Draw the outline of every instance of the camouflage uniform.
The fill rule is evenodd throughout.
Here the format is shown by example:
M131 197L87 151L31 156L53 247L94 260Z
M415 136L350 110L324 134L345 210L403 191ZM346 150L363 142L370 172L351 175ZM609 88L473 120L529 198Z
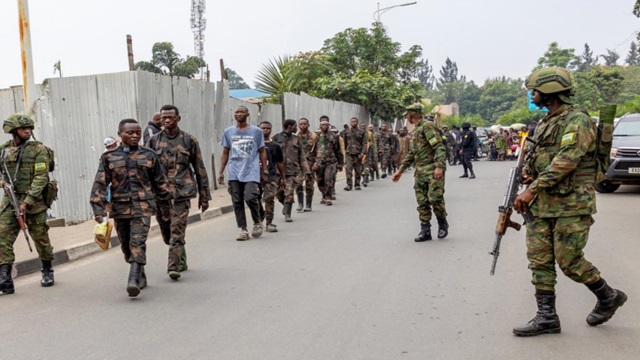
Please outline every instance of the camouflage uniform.
M331 132L324 134L320 133L318 136L316 150L315 163L318 167L316 175L318 187L323 196L323 200L331 199L333 192L334 182L337 166L343 166L343 156L340 149L339 136Z
M146 265L146 241L150 224L150 218L156 211L156 199L165 216L170 213L170 202L172 195L165 172L156 155L151 149L143 147L129 149L122 146L102 154L91 192L90 202L95 216L106 217L107 193L107 186L111 183L111 211L109 215L114 219L116 229L126 261L130 263L135 262L142 265Z
M16 147L14 141L10 140L0 147L2 157L0 161L7 165L8 174L4 172L4 165L0 168L3 174L3 180L7 175L13 179L14 191L20 204L26 203L26 225L33 240L40 259L44 261L51 261L53 257L53 250L48 233L49 228L46 222L46 206L43 197L43 190L49 181L48 168L50 162L49 153L45 146L37 141L27 141L22 148L22 154L20 154L21 147ZM5 193L0 204L0 266L5 264L12 265L15 261L15 255L13 249L13 245L19 234L20 228L9 196ZM19 168L16 168L19 160Z
M372 181L377 174L379 179L379 171L378 164L379 160L378 155L378 148L379 138L378 134L373 131L367 130L368 145L366 165L369 169L370 174L370 178Z
M187 267L187 259L185 245L185 237L188 218L192 199L199 195L199 203L211 201L211 196L207 173L197 139L183 130L178 130L177 135L172 138L163 130L150 139L148 147L154 150L167 176L174 201L173 212L171 219L165 221L159 213L156 217L159 224L164 242L169 245L168 258L168 271L184 271Z
M354 186L354 171L355 173L355 186L360 187L360 180L362 176L362 157L366 154L368 141L365 131L357 127L355 128L350 127L344 131L343 136L345 145L346 159L347 187L350 188Z
M379 156L381 160L381 170L383 174L383 177L386 177L386 174L392 172L391 159L391 153L393 145L392 141L392 134L388 131L380 131L379 134L379 147L378 145Z
M311 173L304 151L303 141L296 135L292 133L283 132L275 135L272 140L281 146L284 157L285 174L286 178L286 184L283 190L284 194L284 204L290 204L294 203L294 194L303 177Z
M280 174L277 167L277 163L281 163L284 161L282 151L279 145L272 141L265 141L265 144L268 161L268 173L266 181L261 184L262 201L264 202L264 208L261 203L260 210L260 215L261 219L266 220L267 225L271 224L274 218L275 206L275 198L278 192L280 180Z
M411 140L411 136L408 134L401 134L399 137L399 145L398 158L397 163L400 165L408 153L410 148ZM443 140L444 142L444 137Z
M317 134L308 130L306 134L301 134L299 131L297 135L300 139L303 146L303 151L305 155L309 169L313 167L315 159L315 147L317 140ZM314 191L315 181L315 174L311 172L309 173L296 189L299 204L303 204L303 193L306 192L306 202L308 210L310 210Z
M400 167L400 171L404 171L413 164L415 167L415 181L414 188L418 205L417 209L419 214L419 218L422 223L429 223L432 216L431 207L438 218L446 218L447 214L444 200L445 184L444 177L440 180L435 180L434 176L434 172L436 168L446 169L446 151L438 130L434 125L428 124L425 120L421 120L416 126L412 134L412 139L408 154L404 159Z
M398 159L400 148L399 138L397 134L393 133L392 132L391 139L390 160L390 168L394 173L396 169L397 169L399 164Z

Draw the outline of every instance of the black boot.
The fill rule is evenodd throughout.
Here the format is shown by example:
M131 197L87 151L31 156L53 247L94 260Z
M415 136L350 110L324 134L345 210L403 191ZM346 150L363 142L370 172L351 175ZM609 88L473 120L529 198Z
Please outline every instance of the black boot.
M467 178L469 177L468 172L466 166L464 169L464 174L458 177L461 178Z
M416 242L422 242L432 240L431 232L430 227L431 227L430 223L421 222L421 231L418 236L413 240Z
M0 292L7 294L11 294L15 293L14 283L13 282L11 273L12 269L12 264L4 264L0 266Z
M364 187L367 187L369 182L369 175L363 175L363 181L362 183Z
M472 168L469 169L470 173L469 179L475 179L476 177Z
M55 282L54 279L54 272L52 268L52 265L50 260L42 260L42 268L41 272L42 272L41 286L44 287L48 287L53 286Z
M135 297L140 293L140 289L139 284L141 273L141 264L135 262L131 262L130 266L130 270L128 280L127 291L130 297Z
M611 318L619 307L623 305L627 300L627 296L624 292L612 288L602 279L594 284L587 285L592 292L597 296L597 303L595 307L587 317L586 322L593 327L604 323L611 319Z
M291 211L292 213L292 208L293 204L292 203L288 203L284 205L283 213L284 213L286 223L287 222L292 222Z
M555 308L555 294L551 292L544 292L538 291L535 296L536 296L538 310L535 317L525 325L513 329L513 333L518 336L535 336L543 334L556 334L561 332L561 324Z
M312 204L313 194L308 194L307 192L306 197L306 203L304 208L304 212L311 212L312 210Z
M298 213L303 212L304 200L304 198L303 193L298 193L297 196L298 204L296 210Z
M437 218L438 224L438 232L437 237L440 239L446 238L448 234L448 229L449 225L446 219L447 218Z
M147 287L147 281L144 265L141 266L141 271L139 285L139 289L141 290Z

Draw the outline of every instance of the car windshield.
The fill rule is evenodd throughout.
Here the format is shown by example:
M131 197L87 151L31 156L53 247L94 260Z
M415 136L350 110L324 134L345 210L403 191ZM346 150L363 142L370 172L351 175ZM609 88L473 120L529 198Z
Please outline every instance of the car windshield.
M616 136L640 136L640 117L630 118L620 120L614 130L613 135Z

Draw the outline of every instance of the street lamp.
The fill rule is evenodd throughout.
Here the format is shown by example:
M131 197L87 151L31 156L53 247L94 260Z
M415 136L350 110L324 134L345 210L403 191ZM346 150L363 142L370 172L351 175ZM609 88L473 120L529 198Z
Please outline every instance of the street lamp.
M374 19L376 22L380 22L380 18L382 14L394 8L399 7L409 6L417 4L417 2L413 2L400 4L387 7L381 9L380 7L380 3L378 1L377 6L377 11L375 11L373 15Z

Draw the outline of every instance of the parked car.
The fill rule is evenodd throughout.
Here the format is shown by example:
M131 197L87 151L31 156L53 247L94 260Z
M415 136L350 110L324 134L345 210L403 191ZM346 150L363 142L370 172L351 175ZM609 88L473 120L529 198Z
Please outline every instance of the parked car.
M628 114L619 119L613 131L613 138L611 154L611 163L606 174L606 180L599 183L595 184L594 188L601 193L610 193L615 191L623 184L636 185L640 185L640 114Z

